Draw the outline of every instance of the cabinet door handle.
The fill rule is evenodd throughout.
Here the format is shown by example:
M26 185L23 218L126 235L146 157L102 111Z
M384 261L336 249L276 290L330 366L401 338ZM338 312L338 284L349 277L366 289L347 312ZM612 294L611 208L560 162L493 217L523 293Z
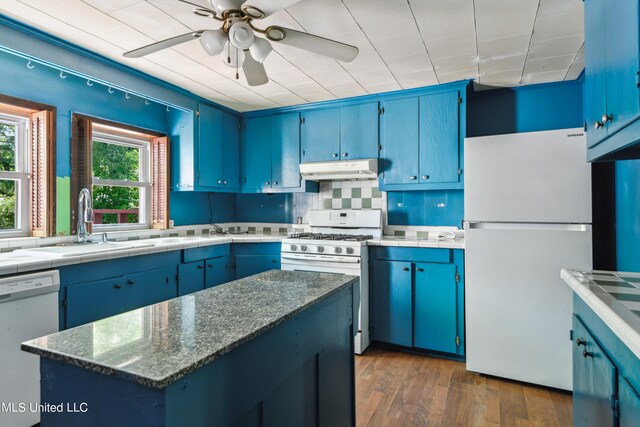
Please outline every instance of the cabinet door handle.
M197 268L199 269L203 269L204 268L203 265L198 265Z
M217 183L220 184L222 183L222 180L218 180Z
M274 259L273 258L272 263L277 263L277 261L278 260Z
M593 352L589 352L585 349L584 351L583 349L583 357L585 358L589 357L593 357Z
M424 268L417 268L416 270L419 272L424 272Z
M410 176L409 179L413 181L417 179L417 176Z
M273 185L276 186L278 185L278 181L274 181Z
M343 158L344 157L347 157L349 155L347 154L349 153L346 152L342 153Z
M268 181L266 181L265 184L265 186L269 186L270 182Z
M130 278L127 282L128 285L134 285L135 283L135 281L131 279Z
M403 267L403 271L408 271L411 269L408 267Z
M423 175L422 178L424 180L428 180L430 178L429 175Z
M586 340L582 339L583 338L579 338L576 340L576 344L579 348L579 346L584 346L582 345L586 346L587 343Z
M594 129L599 129L603 127L603 123L602 123L599 121L595 121L594 124Z
M122 285L120 284L116 284L115 283L114 288L118 289L122 288Z
M603 125L609 122L613 121L613 115L611 114L603 114L601 118L602 125Z
M208 269L209 268L213 268L213 265L211 264L207 264Z
M338 153L334 153L333 152L332 157L337 158L338 157Z

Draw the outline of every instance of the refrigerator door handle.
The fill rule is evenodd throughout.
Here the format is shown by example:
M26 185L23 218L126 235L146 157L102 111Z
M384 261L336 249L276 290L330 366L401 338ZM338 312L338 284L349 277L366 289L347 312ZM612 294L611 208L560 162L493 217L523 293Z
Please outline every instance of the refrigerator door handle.
M592 232L592 225L590 224L553 223L537 223L515 222L490 222L464 221L464 230L472 230L476 229L483 230L512 230L551 231L567 231L588 232Z

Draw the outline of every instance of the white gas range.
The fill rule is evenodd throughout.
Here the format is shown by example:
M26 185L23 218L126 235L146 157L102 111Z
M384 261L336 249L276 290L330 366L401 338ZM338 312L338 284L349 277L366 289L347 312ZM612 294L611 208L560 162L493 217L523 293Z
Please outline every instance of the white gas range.
M309 215L309 225L312 232L293 234L282 242L281 257L281 269L286 270L313 271L353 275L360 277L360 303L358 321L358 330L355 340L355 352L360 354L369 346L369 306L368 253L365 240L382 237L382 210L312 210Z

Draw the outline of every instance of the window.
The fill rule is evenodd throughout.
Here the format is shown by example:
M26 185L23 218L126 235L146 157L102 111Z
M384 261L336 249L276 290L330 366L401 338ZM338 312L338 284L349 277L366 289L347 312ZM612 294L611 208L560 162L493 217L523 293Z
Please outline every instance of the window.
M72 188L71 213L72 229L75 230L77 225L77 198L81 188L88 188L92 194L93 210L93 223L92 227L94 232L139 228L168 228L168 142L165 136L154 134L127 126L74 114L72 134Z
M34 236L43 237L53 235L55 228L55 219L53 213L55 194L55 189L52 185L55 179L55 136L54 127L55 108L6 96L0 94L0 237Z
M0 230L3 235L27 235L29 231L29 193L28 155L29 151L28 142L28 118L19 116L0 113Z

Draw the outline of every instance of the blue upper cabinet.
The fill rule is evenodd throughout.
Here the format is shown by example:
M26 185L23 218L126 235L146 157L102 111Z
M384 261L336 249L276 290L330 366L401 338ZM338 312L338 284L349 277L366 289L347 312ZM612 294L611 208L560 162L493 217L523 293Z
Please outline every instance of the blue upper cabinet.
M595 160L611 155L609 159L615 159L618 151L639 141L640 130L640 82L640 38L638 21L640 17L638 1L619 2L613 5L607 0L585 0L585 114L589 152L588 157L590 161Z
M243 189L250 190L263 190L271 188L271 116L252 118L245 119L244 148L244 174Z
M222 125L222 112L214 107L204 104L200 104L198 115L198 170L197 174L199 187L215 187L222 174L222 164L223 166L221 133Z
M409 184L416 183L419 173L419 159L418 155L419 145L419 97L412 97L386 101L381 103L380 136L381 150L380 154L381 180L381 188L401 184Z
M463 189L462 142L466 134L466 96L469 83L465 81L436 86L421 90L416 96L390 99L381 102L380 131L380 168L380 189L386 191L425 190Z
M378 102L369 102L366 103L348 106L340 108L340 158L343 160L373 158L378 158L379 135L378 128L379 109Z
M221 158L222 163L221 168L221 173L216 182L216 187L221 187L227 190L239 191L241 187L241 175L240 168L241 160L240 117L233 115L229 113L223 112L222 115L221 136L220 140L222 145Z
M460 141L459 132L459 95L457 91L451 91L427 95L420 97L420 162L419 166L420 174L418 178L420 183L458 183L460 179L459 163L460 159L459 152Z
M191 111L186 111L175 109L171 109L167 115L171 151L170 154L171 190L176 191L193 191L195 187L195 178L196 174L195 167L195 129L194 125L195 113Z
M301 177L299 169L300 157L300 114L296 112L294 113L281 114L272 116L272 151L271 155L272 171L271 182L272 180L272 188L300 188L301 184Z
M302 162L310 162L336 160L340 158L340 108L326 108L328 109L313 110L305 111L302 115L301 140L301 156Z

